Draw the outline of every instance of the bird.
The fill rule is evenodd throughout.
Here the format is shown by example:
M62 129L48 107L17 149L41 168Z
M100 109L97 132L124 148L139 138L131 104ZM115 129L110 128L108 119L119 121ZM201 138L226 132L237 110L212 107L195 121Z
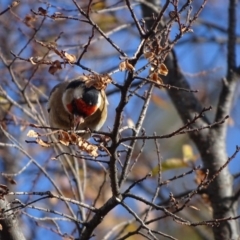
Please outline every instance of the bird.
M101 90L97 89L93 86L89 87L86 86L83 80L85 76L81 76L74 80L60 83L53 88L50 93L48 104L49 122L50 127L60 129L65 131L72 130L92 130L99 131L105 122L107 117L107 109L108 101L104 90L102 88ZM86 139L90 138L90 133L86 133L81 136Z

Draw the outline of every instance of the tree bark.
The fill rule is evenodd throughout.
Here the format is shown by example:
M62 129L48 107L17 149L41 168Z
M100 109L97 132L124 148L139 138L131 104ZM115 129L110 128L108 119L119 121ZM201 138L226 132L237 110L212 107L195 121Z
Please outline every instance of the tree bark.
M17 218L16 213L11 210L10 211L11 206L3 196L3 199L0 199L0 206L1 212L5 212L3 213L1 213L0 220L1 227L2 229L0 231L0 240L25 240L25 238L21 230L18 225L18 221Z

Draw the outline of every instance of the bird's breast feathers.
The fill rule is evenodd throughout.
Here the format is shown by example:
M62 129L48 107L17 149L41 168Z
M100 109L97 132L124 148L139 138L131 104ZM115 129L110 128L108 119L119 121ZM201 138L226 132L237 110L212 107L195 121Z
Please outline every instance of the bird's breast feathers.
M76 115L84 117L84 118L89 116L93 114L98 108L99 107L98 104L96 105L87 104L83 99L79 98L80 99L73 99L72 102L69 103L65 106L67 107L68 111L74 115Z

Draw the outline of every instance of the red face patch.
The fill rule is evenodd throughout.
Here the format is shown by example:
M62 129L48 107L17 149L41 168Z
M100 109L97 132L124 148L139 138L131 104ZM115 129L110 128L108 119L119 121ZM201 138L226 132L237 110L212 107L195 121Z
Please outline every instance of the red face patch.
M87 117L91 115L97 110L97 106L95 105L89 105L85 103L82 99L74 99L71 103L67 104L67 108L69 112L75 115L84 116L82 117Z

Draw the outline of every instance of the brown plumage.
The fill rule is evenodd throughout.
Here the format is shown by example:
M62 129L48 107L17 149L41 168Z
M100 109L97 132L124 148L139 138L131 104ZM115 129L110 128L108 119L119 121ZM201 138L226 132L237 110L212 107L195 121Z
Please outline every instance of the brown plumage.
M102 126L106 120L107 116L107 107L108 101L104 90L98 90L93 87L87 88L81 78L70 82L64 82L59 84L53 88L50 94L48 111L49 113L49 123L51 127L57 128L65 130L71 130L77 126L77 130L82 130L87 129L99 131ZM91 135L86 134L82 137L87 138ZM78 119L83 119L83 122Z

